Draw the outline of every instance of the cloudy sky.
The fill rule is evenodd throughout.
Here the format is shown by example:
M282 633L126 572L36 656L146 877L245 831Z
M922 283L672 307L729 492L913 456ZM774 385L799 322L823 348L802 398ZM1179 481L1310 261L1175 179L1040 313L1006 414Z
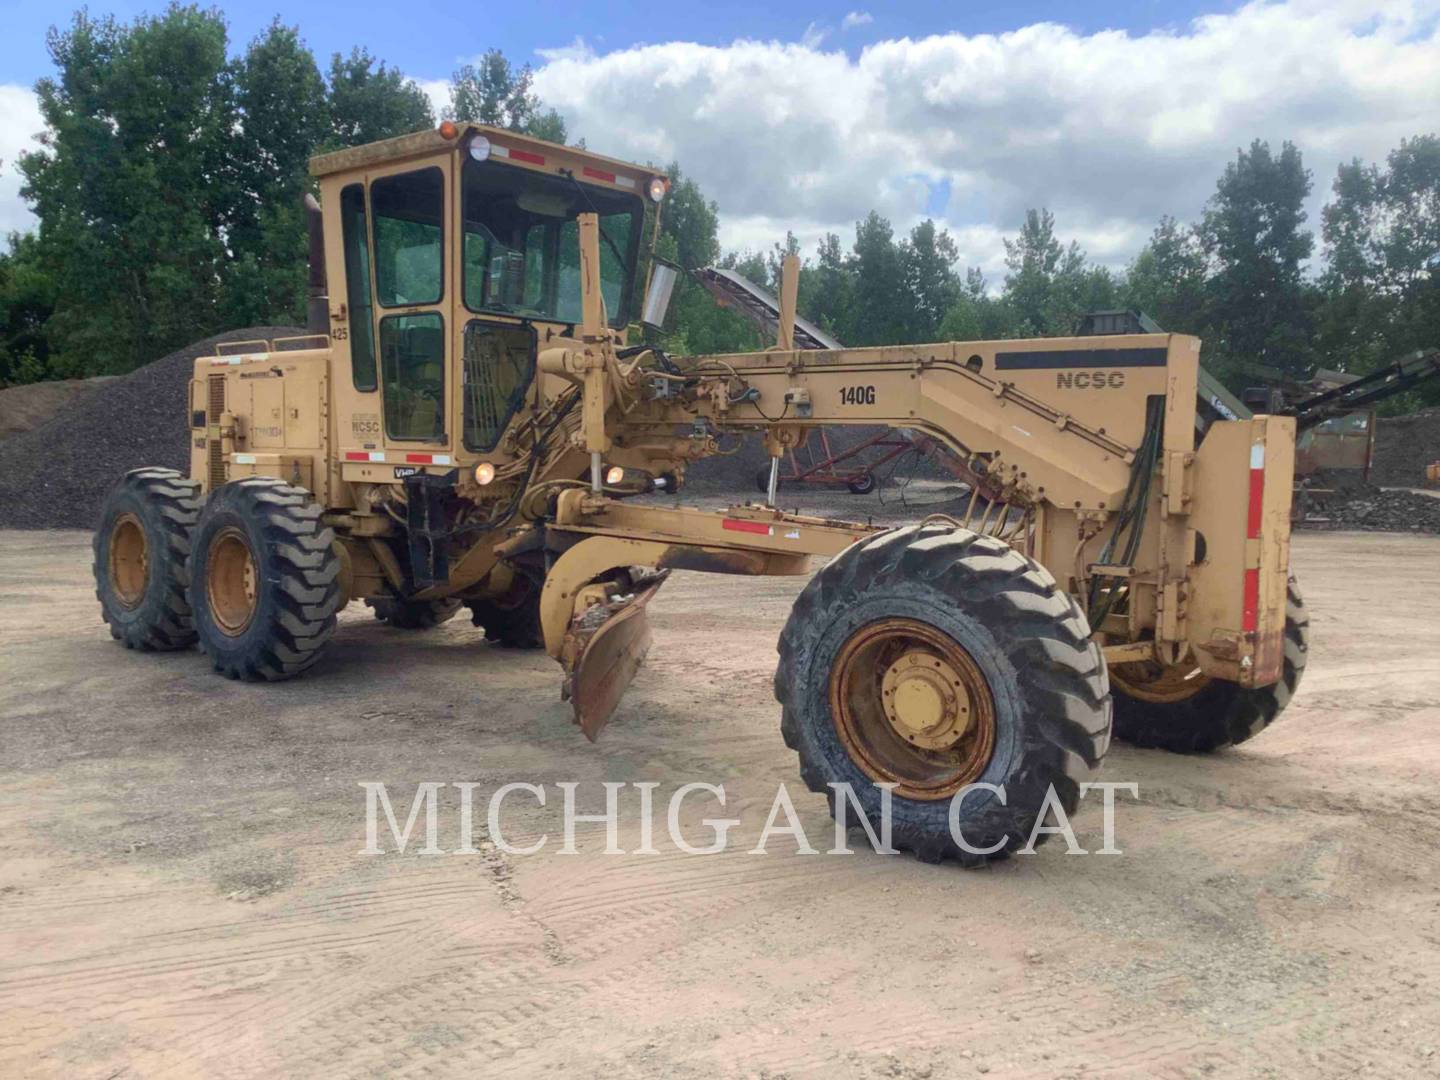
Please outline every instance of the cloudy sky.
M536 66L536 89L596 151L625 159L679 162L721 206L723 241L730 247L764 248L792 228L809 247L826 230L851 239L855 220L874 207L903 228L928 215L943 221L958 238L963 261L999 273L1002 245L1029 206L1050 207L1061 231L1103 262L1122 267L1164 213L1193 219L1236 149L1256 138L1297 141L1316 177L1312 225L1339 162L1355 156L1378 160L1404 136L1440 130L1440 0L1290 0L1242 5L1121 1L1113 4L1011 3L850 5L672 4L660 9L540 2L471 32L473 5L429 0L418 18L396 27L389 6L353 18L353 3L321 0L282 13L321 55L359 43L400 66L443 101L445 77L459 61L492 45ZM0 228L24 227L29 218L17 195L12 161L40 124L28 85L48 70L43 33L54 12L20 12L0 48ZM224 6L241 45L268 21L275 7L248 1ZM139 5L110 7L128 19Z

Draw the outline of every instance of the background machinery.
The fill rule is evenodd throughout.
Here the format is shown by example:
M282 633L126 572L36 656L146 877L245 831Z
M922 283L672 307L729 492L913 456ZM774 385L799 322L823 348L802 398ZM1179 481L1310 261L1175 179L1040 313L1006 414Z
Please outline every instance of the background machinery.
M498 645L543 648L561 663L576 722L592 740L609 718L650 644L645 608L670 571L804 575L816 555L830 561L804 585L781 636L775 686L783 734L809 787L837 802L846 783L872 819L889 795L896 845L926 858L981 862L1020 847L1052 806L1072 810L1116 732L1145 744L1200 751L1243 741L1286 705L1306 662L1306 619L1287 569L1295 420L1274 415L1222 420L1203 411L1197 339L1160 333L1094 334L1077 338L805 350L795 334L796 262L786 263L774 347L750 354L681 358L628 338L632 313L660 324L674 272L644 257L667 189L663 174L499 129L449 123L434 130L315 158L321 200L312 209L312 337L245 344L197 361L191 394L191 476L150 468L123 477L104 508L94 545L101 611L115 637L138 649L201 647L218 670L236 679L281 680L313 666L334 634L338 609L360 599L392 627L425 629L465 609ZM690 463L715 453L728 433L759 431L775 465L820 425L896 427L942 444L986 482L965 513L886 530L780 512L774 500L707 513L673 500Z

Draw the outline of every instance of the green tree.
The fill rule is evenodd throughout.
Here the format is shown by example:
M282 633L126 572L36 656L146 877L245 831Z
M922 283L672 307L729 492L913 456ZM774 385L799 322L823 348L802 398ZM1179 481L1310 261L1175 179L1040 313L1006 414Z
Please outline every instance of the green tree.
M1014 240L1004 240L1008 272L1005 278L1004 300L1013 315L1013 331L1024 336L1063 335L1073 333L1080 316L1089 311L1113 308L1119 303L1119 286L1108 269L1091 265L1076 241L1064 246L1055 235L1053 215L1046 209L1028 210L1020 232Z
M809 320L844 343L848 343L845 335L849 332L855 286L854 273L848 264L838 234L827 233L818 244L815 261L802 272L798 307Z
M907 343L932 341L937 338L942 321L961 296L960 283L954 268L959 256L958 248L947 230L937 228L933 220L928 219L913 228L908 239L900 248L900 261L905 293L905 333Z
M55 282L44 265L37 235L12 233L9 239L9 250L0 254L0 386L35 381L51 376L49 342L44 328L55 304Z
M360 145L409 133L434 126L435 120L428 98L416 83L382 61L378 61L365 49L356 47L347 58L336 52L332 57L329 73L329 148Z
M1426 135L1407 140L1389 154L1384 168L1355 161L1340 166L1332 188L1334 198L1322 211L1322 229L1328 265L1322 280L1324 295L1320 318L1320 338L1328 366L1362 372L1411 350L1433 346L1440 341L1440 137Z
M236 123L224 24L218 13L175 4L158 17L144 16L125 28L109 18L94 19L82 10L65 31L52 30L47 41L58 75L38 81L36 90L46 127L39 150L21 156L22 192L40 220L39 245L56 289L56 304L46 329L63 371L121 371L216 329L215 301L226 256L222 235L235 195L227 163Z
M232 66L239 125L232 162L236 186L241 194L228 225L227 240L232 260L220 306L224 323L239 326L274 321L303 322L306 250L302 197L310 187L307 161L327 135L326 88L313 56L295 29L277 21L251 42L244 56Z
M563 119L555 110L544 108L532 90L533 74L529 64L516 69L499 49L490 49L482 56L478 64L465 64L452 75L450 91L450 113L453 119L464 122L475 122L522 132L560 144L565 143L566 131Z
M1311 343L1313 323L1303 267L1313 250L1313 235L1303 227L1306 217L1303 205L1312 185L1298 149L1287 141L1276 156L1266 142L1257 139L1226 167L1197 231L1213 268L1210 280L1210 337L1208 353L1234 382L1243 382L1243 366L1256 363L1301 376L1314 360Z
M674 163L668 167L669 188L661 209L661 232L657 246L660 256L687 271L719 263L718 206L706 197L697 184ZM745 318L719 306L704 288L682 273L672 297L668 348L680 355L698 355L749 350L760 346L759 334Z
M872 210L856 227L856 238L851 259L855 284L851 318L847 321L842 338L847 344L868 345L904 341L908 311L900 250L895 241L891 223Z
M1126 306L1149 314L1166 331L1203 335L1206 321L1206 258L1194 231L1182 226L1172 217L1164 215L1147 243L1128 268L1123 292Z

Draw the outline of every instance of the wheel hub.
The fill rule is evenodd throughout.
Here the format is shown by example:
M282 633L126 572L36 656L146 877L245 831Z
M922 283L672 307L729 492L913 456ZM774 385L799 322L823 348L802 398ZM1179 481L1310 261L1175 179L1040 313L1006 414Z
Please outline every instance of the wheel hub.
M951 666L934 653L918 650L906 653L888 667L882 681L882 703L888 720L900 736L915 745L934 750L942 750L954 745L964 734L970 723L970 701L961 678Z
M108 567L110 583L116 599L126 609L136 608L143 598L148 574L148 547L143 526L134 513L125 513L118 516L111 530L108 549Z
M226 528L215 535L210 544L206 568L206 592L211 612L219 629L230 636L240 636L249 625L254 615L258 598L258 572L248 541L238 528Z
M982 774L993 755L996 736L995 704L987 679L972 655L940 629L916 619L888 618L860 627L841 646L829 676L829 700L837 734L851 760L876 783L894 783L896 796L918 800L946 799Z

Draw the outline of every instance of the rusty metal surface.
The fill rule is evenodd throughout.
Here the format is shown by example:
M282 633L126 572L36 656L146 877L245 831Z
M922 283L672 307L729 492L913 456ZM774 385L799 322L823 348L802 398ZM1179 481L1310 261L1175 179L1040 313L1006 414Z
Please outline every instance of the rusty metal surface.
M994 751L997 724L994 699L986 677L970 654L950 637L929 624L897 616L860 627L843 645L830 671L828 696L837 734L849 758L876 783L894 783L897 796L922 802L948 798L982 774ZM954 706L964 704L966 720L951 726L955 736L939 746L920 740L904 725L896 725L888 714L884 674L892 664L913 653L955 675L957 682Z
M561 696L571 701L574 722L590 741L594 741L611 716L645 658L652 639L645 607L668 575L661 573L651 578L628 598L595 605L574 619L567 633L561 660L567 670Z

